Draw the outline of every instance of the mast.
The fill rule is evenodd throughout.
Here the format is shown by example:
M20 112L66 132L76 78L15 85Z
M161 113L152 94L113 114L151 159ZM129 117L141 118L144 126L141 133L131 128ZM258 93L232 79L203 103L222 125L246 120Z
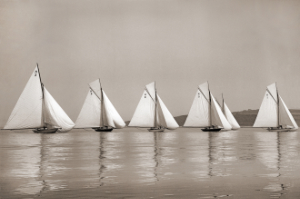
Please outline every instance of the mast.
M222 92L222 110L225 115L225 104L223 94Z
M157 124L157 93L156 86L156 82L154 82L155 90L155 106L154 121L154 127L158 128L156 127L158 127Z
M38 65L38 63L36 63L37 68L40 80L41 87L42 93L42 117L41 118L43 126L44 126L44 86L41 79L40 71Z
M100 88L101 96L100 102L101 104L100 105L101 109L100 120L100 124L102 124L104 128L104 126L103 113L104 113L103 110L103 106L104 108L103 103L103 95L101 83L100 78L99 79Z
M280 125L279 118L280 120L279 109L279 98L277 86L277 83L275 82L276 89L277 99L277 124L278 128Z
M209 110L209 116L210 114L209 118L210 122L209 120L210 126L211 127L212 126L212 122L211 111L211 95L209 87L209 83L208 85L209 97L209 107L210 105ZM207 83L208 83L208 82L207 81Z

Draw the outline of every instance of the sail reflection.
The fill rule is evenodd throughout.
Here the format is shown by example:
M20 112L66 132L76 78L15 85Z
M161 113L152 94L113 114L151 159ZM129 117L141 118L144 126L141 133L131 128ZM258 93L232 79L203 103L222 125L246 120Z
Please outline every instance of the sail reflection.
M42 190L43 186L43 182L39 178L40 149L40 136L24 131L20 131L18 132L4 132L0 139L1 145L1 163L0 182L4 180L5 184L1 183L1 192L5 190L13 190L17 194L22 194L29 195L38 193ZM5 182L9 179L9 183Z
M258 174L259 177L265 177L269 178L269 184L263 188L265 190L273 192L278 192L281 194L291 186L289 183L282 183L281 181L282 177L290 176L290 170L289 165L293 158L297 156L297 149L298 141L296 140L297 132L255 132L255 136L258 142L257 147L258 149L257 156L261 163L265 166L267 170L267 174Z

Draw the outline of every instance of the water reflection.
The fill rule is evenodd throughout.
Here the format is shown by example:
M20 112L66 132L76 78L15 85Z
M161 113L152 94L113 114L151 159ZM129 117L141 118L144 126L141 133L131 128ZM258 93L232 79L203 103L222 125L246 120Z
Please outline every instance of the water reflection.
M49 198L116 198L217 198L222 197L237 198L263 198L299 195L300 175L299 137L297 132L291 132L283 133L258 131L258 129L242 129L237 131L203 132L199 129L188 129L180 128L175 131L157 132L149 132L142 129L131 128L106 132L96 132L92 130L75 130L68 133L46 134L35 134L29 131L19 132L0 132L0 198L32 198L36 197Z
M278 192L275 194L271 197L279 197L287 191L291 186L291 182L283 182L284 178L290 176L290 163L292 159L297 156L297 147L298 143L297 138L297 132L255 132L255 136L257 140L257 149L258 151L257 156L261 163L266 166L268 172L262 174L258 174L259 177L267 177L269 180L268 185L264 186L264 190L274 192Z

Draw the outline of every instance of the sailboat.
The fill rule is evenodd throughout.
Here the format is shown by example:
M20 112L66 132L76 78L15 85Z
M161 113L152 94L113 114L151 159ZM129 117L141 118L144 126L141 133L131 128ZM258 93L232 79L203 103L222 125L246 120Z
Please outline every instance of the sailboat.
M62 131L68 131L72 129L74 125L72 121L47 90L43 83L42 84L39 68L37 64L29 80L26 85L13 110L4 128L6 130L34 129L33 131L36 133L55 133L57 130Z
M298 129L298 126L289 110L281 97L278 92L276 83L273 83L267 87L264 97L253 127L265 127L270 131L290 131Z
M200 85L199 85L191 108L188 115L186 120L183 126L186 127L206 127L200 130L204 131L220 131L221 129L226 130L230 130L232 127L224 115L220 107L216 101L214 97L210 91L208 82L206 82Z
M175 129L179 127L179 126L172 115L167 108L157 93L155 81L146 86L139 103L130 122L128 126L143 127L149 127L151 128L147 130L153 132L163 132L165 128L166 129Z
M113 105L110 101L102 88L101 83L99 78L89 84L89 90L86 98L80 113L77 119L75 128L91 128L97 131L105 131L109 132L116 128L122 128L126 126L125 122L123 120Z
M231 112L226 104L222 93L222 105L221 107L224 114L227 120L232 127L232 130L236 130L240 128L240 126Z

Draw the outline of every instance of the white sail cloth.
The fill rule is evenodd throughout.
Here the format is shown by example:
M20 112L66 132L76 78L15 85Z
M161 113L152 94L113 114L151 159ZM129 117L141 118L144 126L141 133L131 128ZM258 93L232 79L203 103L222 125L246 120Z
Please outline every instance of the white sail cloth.
M25 87L16 104L4 128L5 129L15 129L34 128L38 128L43 126L42 115L43 94L42 92L40 79L37 66L33 72Z
M288 109L280 95L278 95L276 86L275 82L267 87L264 97L253 127L278 127L278 125L282 125L285 128L291 128L298 129L298 126L289 110ZM278 97L276 96L279 96L279 103L278 101Z
M56 127L61 128L60 131L67 131L72 129L74 125L72 121L54 99L44 86L44 99L43 94L38 68L36 67L20 97L11 114L8 121L3 129L22 129L29 128L52 127Z
M224 114L228 121L232 127L232 129L239 129L240 127L240 126L231 112L225 102L224 101L223 107L224 105Z
M154 82L147 85L146 84L146 88L144 91L136 109L132 118L128 126L149 127L155 127L155 98L157 96L157 108L156 125L170 129L175 129L179 127L179 126L172 115L167 108L164 103L161 99L156 93L155 97L155 84Z
M71 130L74 126L75 125L73 122L59 105L56 101L51 95L45 87L44 88L44 123L52 125L54 127L60 127L59 131L67 131Z
M113 105L108 98L104 91L102 89L103 102L103 106L104 126L110 126L116 128L122 128L126 126L125 122L123 120ZM100 120L101 122L101 119Z
M75 128L82 128L99 127L100 123L100 115L101 111L100 100L92 90L90 89L87 95L82 108L78 117L75 123L76 123Z
M211 125L216 125L221 127L226 130L230 130L232 128L231 126L225 117L220 107L213 96L209 91L208 83L206 82L199 86L197 91L192 105L186 120L183 126L188 127L207 127ZM211 102L210 104L210 100L211 98ZM211 116L209 115L212 114Z
M99 80L95 80L89 84L90 86L90 90L88 93L83 106L79 115L76 121L76 128L84 128L99 127L108 126L116 128L122 128L126 126L125 122L123 120L113 105L108 98L104 91L101 89ZM100 97L103 96L102 103ZM102 91L102 95L101 94Z

